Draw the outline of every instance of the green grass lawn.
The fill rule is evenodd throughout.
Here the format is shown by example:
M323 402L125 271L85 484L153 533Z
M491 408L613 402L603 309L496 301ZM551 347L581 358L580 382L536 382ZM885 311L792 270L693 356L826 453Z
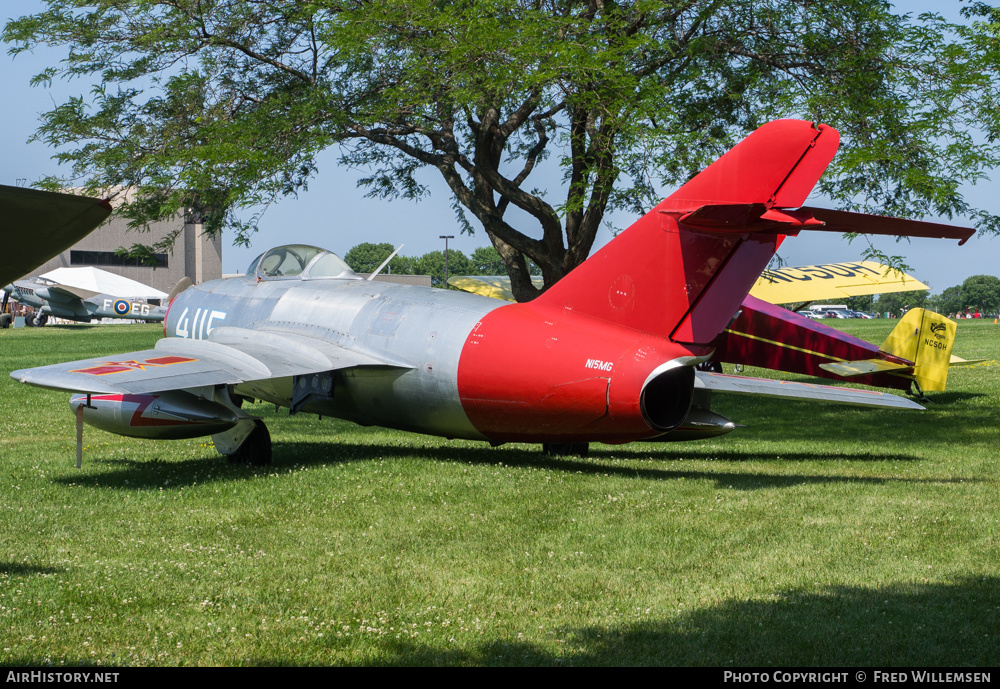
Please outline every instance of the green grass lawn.
M990 322L960 322L955 354L988 362L951 372L947 393L936 393L924 413L720 396L713 408L747 427L715 440L672 444L594 445L587 459L546 457L535 447L443 440L257 407L275 442L273 466L258 469L228 465L205 439L155 442L123 438L86 427L83 470L75 469L75 428L67 394L29 388L7 378L12 369L150 347L162 332L159 326L52 327L0 331L0 662L10 665L329 665L996 665L1000 660L1000 496L999 492L1000 327ZM893 321L838 321L838 327L880 343Z

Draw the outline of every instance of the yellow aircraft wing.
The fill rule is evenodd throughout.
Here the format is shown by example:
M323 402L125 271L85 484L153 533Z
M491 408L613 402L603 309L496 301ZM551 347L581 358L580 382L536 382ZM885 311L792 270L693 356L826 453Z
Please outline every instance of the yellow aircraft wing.
M929 287L911 276L874 261L861 261L776 269L764 271L749 293L772 304L782 304L844 298L854 296L929 289Z
M448 279L448 284L464 291L480 295L512 302L516 300L512 294L510 278L506 276L453 276ZM542 276L532 276L532 284L539 289L544 285Z
M784 304L843 298L854 296L929 289L927 285L911 276L874 261L861 261L786 268L764 271L751 290L751 295L773 304ZM453 276L448 279L448 284L468 292L508 301L514 301L509 278L505 276ZM532 280L536 287L543 287L542 277L534 276Z
M4 243L4 252L0 253L0 287L23 276L81 239L104 221L113 210L108 202L83 196L0 185L0 236Z

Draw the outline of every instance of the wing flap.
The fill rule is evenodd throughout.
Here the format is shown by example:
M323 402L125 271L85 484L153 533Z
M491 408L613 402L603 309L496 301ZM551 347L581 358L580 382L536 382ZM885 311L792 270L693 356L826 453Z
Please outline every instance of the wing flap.
M729 375L696 371L695 389L706 389L714 392L787 398L853 405L923 410L924 407L900 396L869 390L861 390L778 380Z

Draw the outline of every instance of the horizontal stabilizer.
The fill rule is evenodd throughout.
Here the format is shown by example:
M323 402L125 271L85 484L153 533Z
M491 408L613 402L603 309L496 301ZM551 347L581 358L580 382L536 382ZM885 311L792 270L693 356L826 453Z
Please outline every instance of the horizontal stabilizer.
M847 378L883 373L912 373L914 366L891 362L883 359L869 359L860 361L840 362L819 364L821 368L836 375Z
M949 225L851 212L818 208L803 207L799 210L810 214L824 225L811 227L808 229L849 233L951 239L958 239L961 246L976 232L971 228L963 228Z
M840 404L922 410L922 406L900 396L869 390L859 390L787 381L721 374L696 371L695 389L705 389L714 392L788 398L817 401Z
M952 355L949 362L949 366L952 367L968 366L980 363L987 361L987 359L966 360L960 357Z
M793 210L768 208L763 202L753 204L713 204L700 207L679 217L677 222L682 228L713 232L730 232L734 233L761 232L767 231L794 234L803 229L822 229L822 223L807 212ZM664 214L672 211L664 209Z

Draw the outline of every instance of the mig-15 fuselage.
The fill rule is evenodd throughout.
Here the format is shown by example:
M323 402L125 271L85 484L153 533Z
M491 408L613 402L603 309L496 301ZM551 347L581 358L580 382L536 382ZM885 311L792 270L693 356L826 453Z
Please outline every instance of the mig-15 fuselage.
M854 217L869 231L878 231L878 218L809 210L801 205L836 151L840 137L832 127L782 119L759 129L532 302L515 305L477 295L362 279L334 254L306 245L280 246L261 255L243 276L189 287L171 302L164 324L165 336L153 350L17 371L11 376L25 383L77 392L70 404L92 425L126 435L155 438L212 436L219 451L235 459L257 463L270 460L270 439L262 422L241 409L244 398L264 400L291 410L452 438L541 443L556 451L583 451L590 442L621 443L644 439L681 440L729 433L735 424L710 409L712 393L761 394L886 407L921 408L906 398L885 393L719 374L696 368L711 358L718 338L738 317L745 297L783 239L804 229L846 229ZM966 239L972 231L924 223L884 219L891 233Z

